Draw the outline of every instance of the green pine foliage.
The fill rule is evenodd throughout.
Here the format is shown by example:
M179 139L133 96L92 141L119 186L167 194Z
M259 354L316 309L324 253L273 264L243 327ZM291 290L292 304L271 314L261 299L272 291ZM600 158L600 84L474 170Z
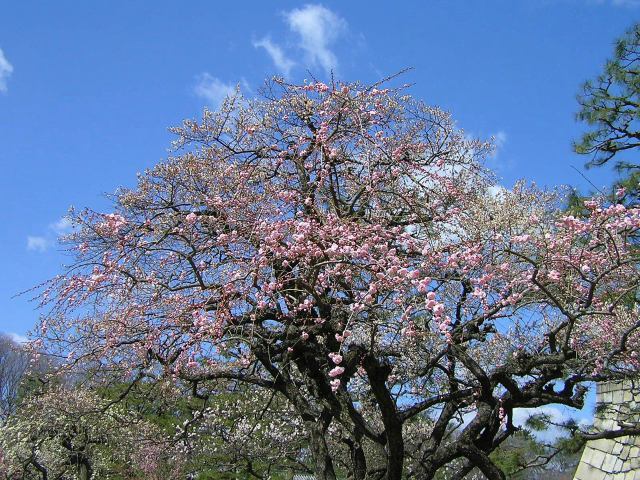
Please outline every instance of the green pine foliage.
M581 108L577 115L578 119L587 123L591 129L574 145L576 152L592 156L587 166L603 165L616 157L616 166L621 169L636 169L640 167L637 159L633 156L640 145L639 109L640 105L640 24L636 24L617 41L613 57L606 64L603 71L596 79L586 82L578 99Z

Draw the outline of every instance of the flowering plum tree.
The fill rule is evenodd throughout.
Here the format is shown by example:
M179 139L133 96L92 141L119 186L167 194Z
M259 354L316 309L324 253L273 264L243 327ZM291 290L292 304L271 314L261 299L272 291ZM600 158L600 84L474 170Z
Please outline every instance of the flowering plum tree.
M296 473L313 473L306 445L308 444L302 422L282 396L272 391L270 395L261 395L257 391L250 392L245 387L242 391L228 392L216 395L206 407L194 411L194 415L177 431L177 438L184 441L194 461L193 472L199 472L206 468L215 472L214 479L225 473L246 473L245 477L266 478L289 478Z
M83 389L56 386L38 395L32 395L22 403L16 413L10 416L0 432L0 477L7 479L48 479L59 478L85 480L93 478L142 478L155 479L178 478L183 467L177 446L156 426L142 419L119 404L107 403L93 392Z
M205 111L202 121L186 121L176 132L175 155L139 177L138 187L116 193L113 213L86 211L74 215L76 230L67 240L78 258L65 274L48 283L42 301L48 308L34 345L66 360L66 365L107 371L134 382L161 376L191 386L194 395L208 396L208 384L219 380L250 385L259 396L274 392L286 400L292 423L304 430L317 479L335 479L338 461L353 479L431 478L453 464L459 479L476 466L490 480L505 477L488 455L518 429L513 423L513 411L555 403L581 408L586 382L623 374L638 367L637 259L626 238L640 227L640 210L593 199L586 204L590 214L580 219L562 214L559 196L520 184L510 191L498 189L480 163L492 146L467 137L444 111L417 102L398 89L344 83L291 85L276 80L265 87L263 100L249 101L235 94L216 112Z

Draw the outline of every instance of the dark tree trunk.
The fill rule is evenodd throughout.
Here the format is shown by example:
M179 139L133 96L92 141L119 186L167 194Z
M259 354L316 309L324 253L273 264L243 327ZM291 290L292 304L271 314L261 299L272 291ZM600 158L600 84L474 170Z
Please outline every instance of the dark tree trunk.
M386 473L384 477L385 480L401 480L403 471L404 457L405 453L404 448L404 442L402 434L402 422L398 414L394 401L389 392L385 384L390 372L390 368L385 365L380 365L376 358L372 356L367 356L364 360L364 367L368 375L372 391L378 403L380 409L385 430L387 464Z
M325 438L325 432L315 426L311 431L310 447L314 465L314 471L316 480L336 480L336 478L331 457Z
M313 422L309 422L310 440L310 444L313 461L316 480L336 480L336 476L334 470L332 458L328 448L325 435L332 419L331 414L326 410Z
M353 467L354 480L365 480L367 473L367 468L365 456L362 447L357 443L352 450L351 455Z
M472 464L478 468L487 478L489 480L506 480L506 477L503 471L494 464L485 452L474 446L470 445L471 446L462 446L460 449Z
M353 480L365 480L367 477L367 464L365 455L361 445L362 435L358 435L355 440L345 439L344 442L349 447L351 463L352 476Z

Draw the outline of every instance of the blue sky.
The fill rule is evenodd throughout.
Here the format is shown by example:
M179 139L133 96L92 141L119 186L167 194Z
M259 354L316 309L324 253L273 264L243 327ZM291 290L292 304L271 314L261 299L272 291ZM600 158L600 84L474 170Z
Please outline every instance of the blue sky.
M166 128L199 114L205 104L213 107L236 84L252 96L265 78L278 73L296 82L312 74L324 79L331 70L341 79L370 82L411 66L403 81L413 83L412 95L451 111L461 127L473 135L497 137L498 153L490 162L507 187L520 177L548 186L570 184L585 187L587 183L571 166L580 167L585 161L571 152L571 142L584 128L573 120L580 83L596 74L612 51L612 43L640 16L640 0L523 0L411 1L401 2L363 1L310 3L289 1L269 2L145 1L83 2L63 0L56 2L4 2L0 19L0 188L2 196L0 243L0 330L24 336L38 317L27 296L11 297L59 272L65 260L55 245L55 238L67 228L62 218L71 205L103 210L109 206L104 194L134 183L136 173L165 158L171 137ZM613 177L602 169L585 172L594 184L605 185Z

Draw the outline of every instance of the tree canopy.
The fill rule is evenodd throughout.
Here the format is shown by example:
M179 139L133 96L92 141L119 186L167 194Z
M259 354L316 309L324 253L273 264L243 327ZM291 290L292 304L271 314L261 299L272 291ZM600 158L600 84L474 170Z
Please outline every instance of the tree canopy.
M475 467L492 480L506 477L490 454L518 430L513 412L554 403L582 408L586 382L622 376L638 369L638 310L635 302L639 279L637 252L628 246L628 237L640 228L640 210L597 198L586 200L587 216L578 219L563 212L559 195L520 183L511 190L499 189L481 163L492 147L459 131L448 113L415 100L401 89L346 83L293 85L277 80L266 85L262 99L248 100L236 93L220 109L172 130L177 135L173 157L141 175L137 187L116 193L113 212L82 211L74 215L75 232L66 240L77 261L47 285L41 299L46 312L32 348L63 359L66 370L92 371L96 382L111 378L134 384L160 381L188 387L196 398L208 399L245 387L257 398L276 398L263 407L273 427L257 437L263 446L304 463L305 451L286 446L304 436L308 444L308 464L319 480L334 479L344 473L355 479L432 478L446 470L461 478ZM201 414L213 423L222 419L205 409ZM185 432L186 441L199 435L194 429Z

